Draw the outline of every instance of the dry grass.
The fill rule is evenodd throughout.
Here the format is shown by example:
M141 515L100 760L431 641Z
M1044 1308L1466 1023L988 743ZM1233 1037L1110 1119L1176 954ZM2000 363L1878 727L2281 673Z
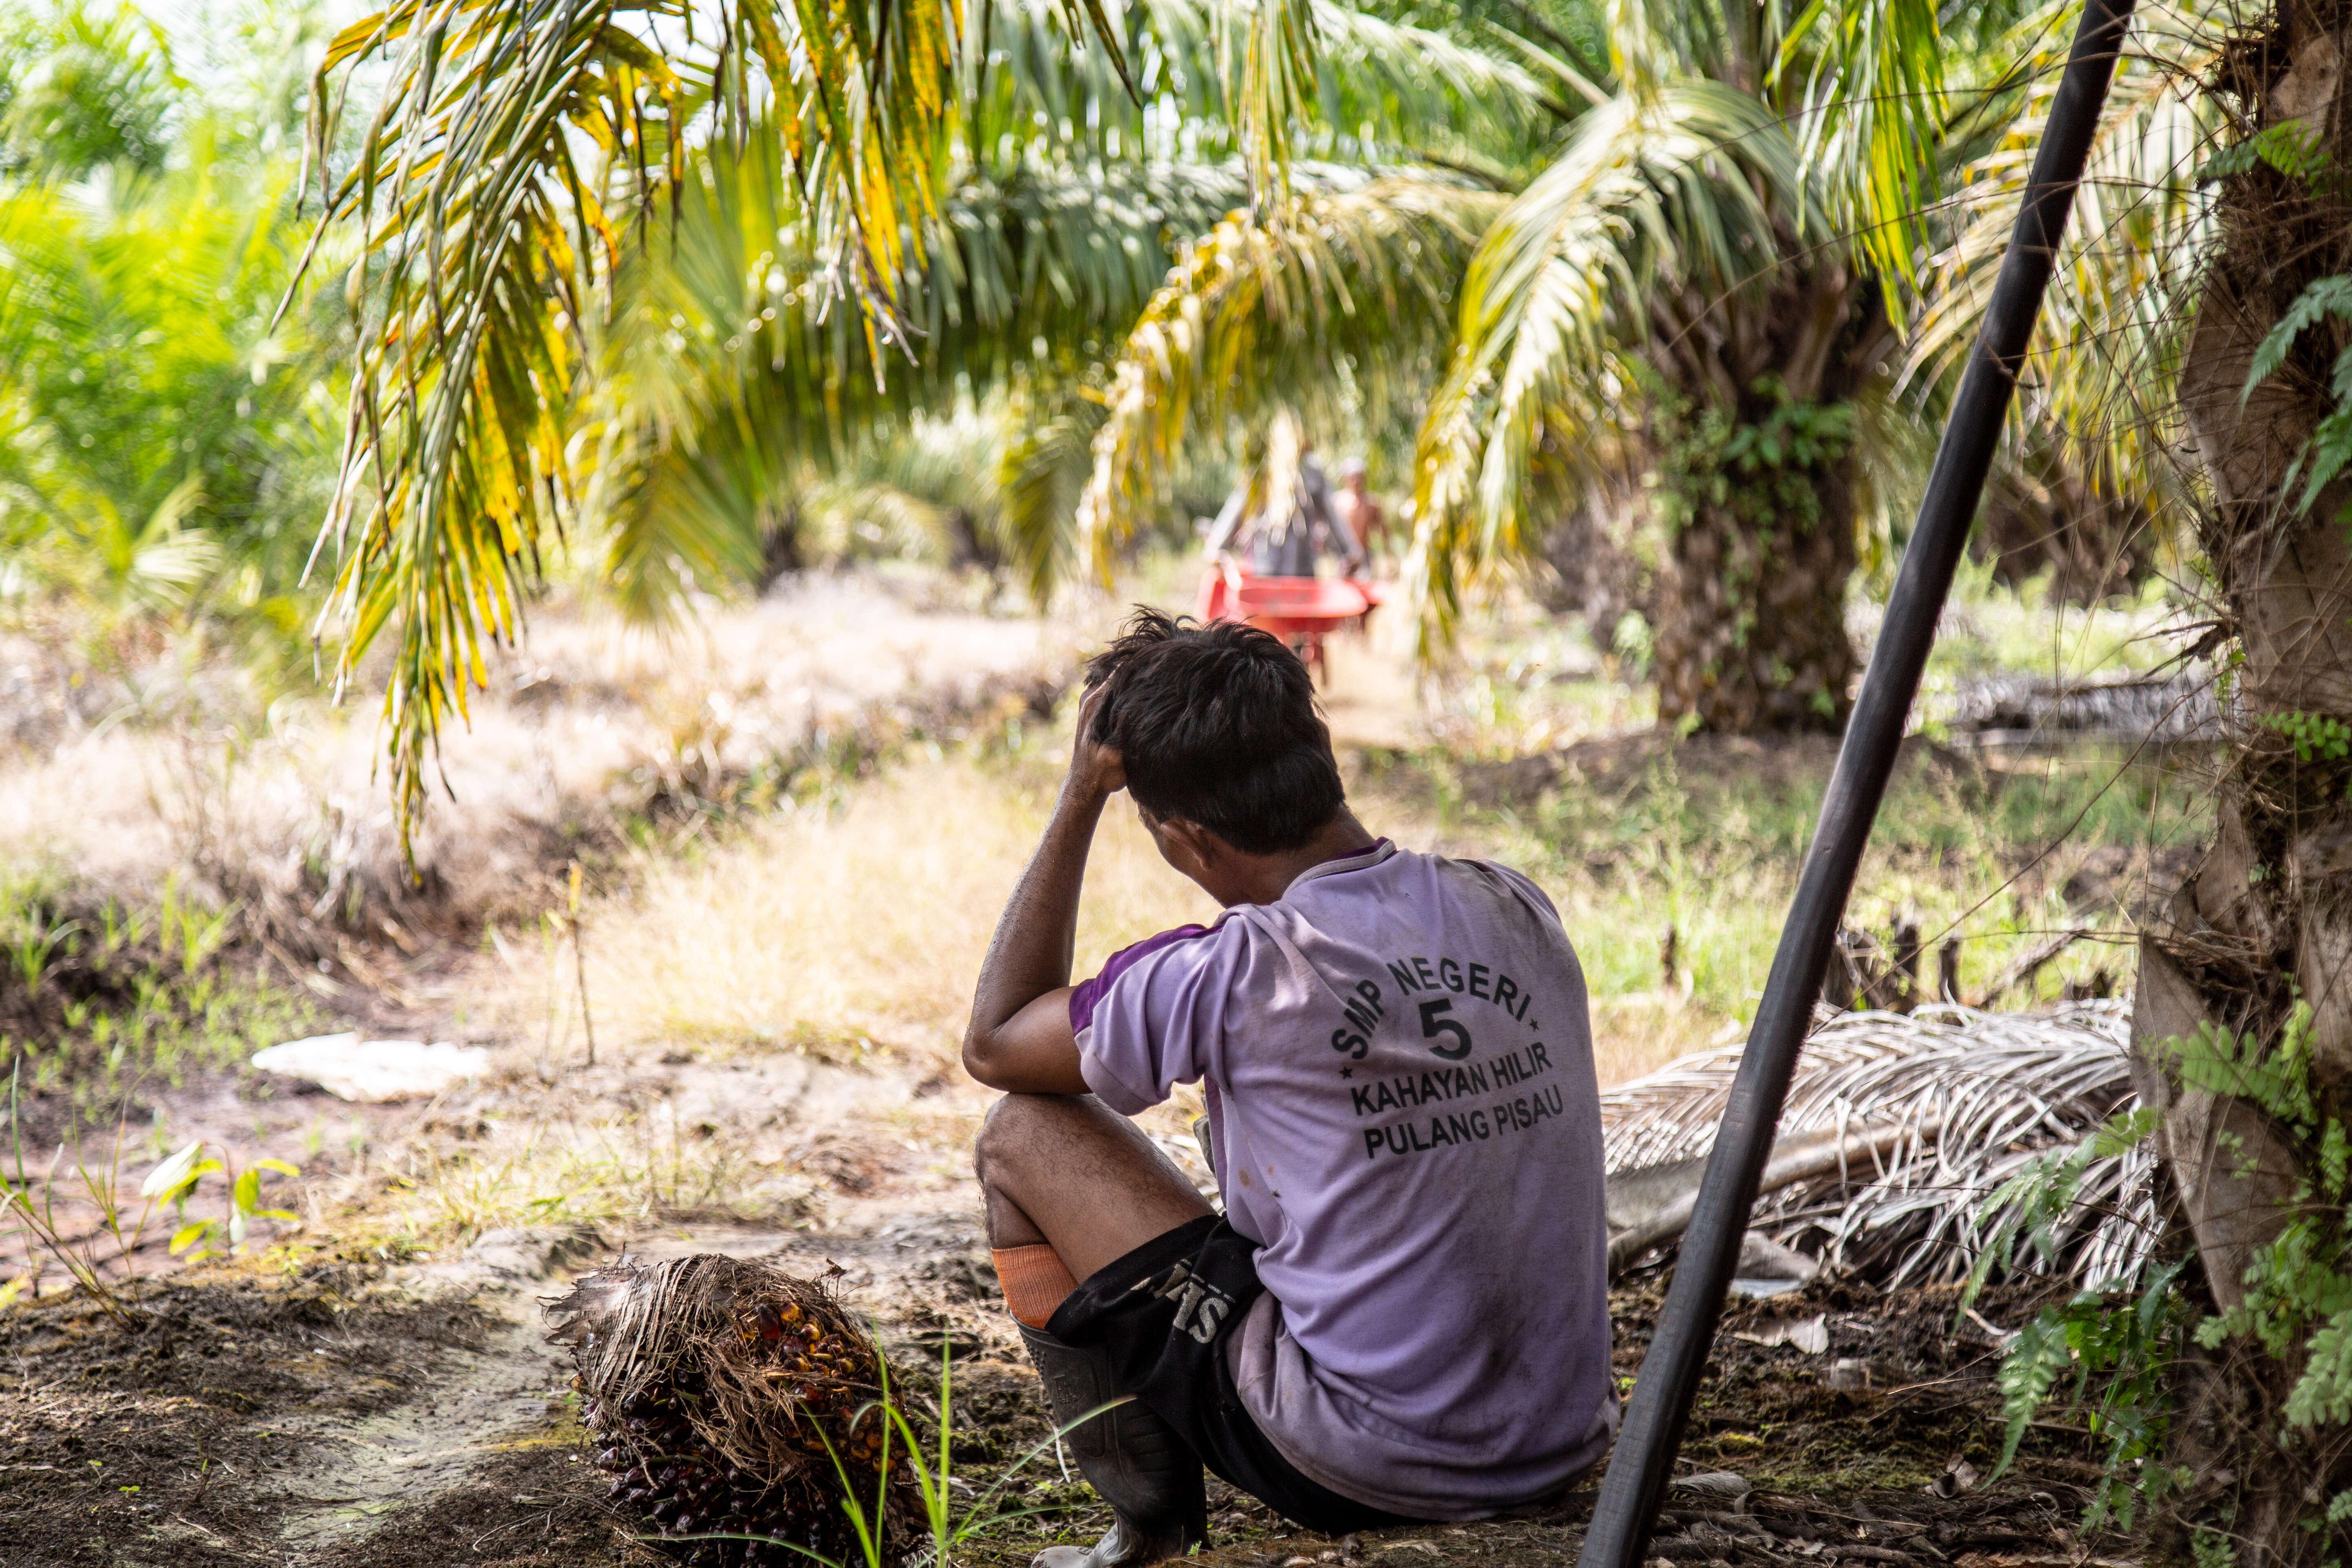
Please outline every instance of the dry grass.
M866 574L814 579L755 604L713 606L690 634L667 641L628 628L612 610L556 602L537 611L525 646L499 661L442 756L449 795L436 794L415 847L436 909L474 915L542 908L569 844L613 837L677 773L740 773L799 752L892 704L956 704L995 684L1066 668L1096 611L1060 626L975 614L941 596L952 584L931 578ZM165 659L46 706L0 755L0 866L52 866L94 894L143 901L172 874L222 905L278 901L333 918L346 903L371 904L351 934L380 942L379 918L409 907L379 760L374 705L363 689L342 710L310 693L268 700L234 672L177 669ZM0 658L42 670L42 689L69 685L42 648L0 644Z
M458 805L436 808L421 847L454 937L470 947L494 916L477 963L403 975L373 925L354 932L448 1036L504 1047L501 1080L352 1142L348 1158L307 1152L309 1214L295 1244L367 1237L439 1253L509 1225L588 1223L626 1233L684 1217L819 1220L876 1179L934 1184L942 1204L969 1202L963 1151L986 1097L953 1067L974 978L997 918L1047 818L1069 742L1066 727L1017 721L857 780L820 766L827 786L711 823L646 803L694 773L735 774L883 706L910 707L1069 668L1118 607L1101 601L1054 625L977 616L903 583L831 579L804 584L793 597L717 611L697 639L666 647L574 607L551 608L447 753ZM1402 753L1365 766L1356 802L1368 826L1410 847L1516 864L1550 892L1586 966L1603 1084L1736 1039L1761 984L1814 809L1810 796L1665 774L1604 790L1568 786L1510 811L1470 807L1454 784L1457 764L1628 721L1639 694L1601 672L1570 679L1573 638L1553 626L1544 640L1417 690L1389 635L1337 645L1328 706L1342 744ZM124 716L100 712L0 747L0 870L45 863L70 883L144 905L167 877L220 900L340 884L383 911L397 873L371 715L292 700L259 716L194 688ZM2071 847L2005 886L2024 856L2073 817L2096 780L2011 778L1992 800L1918 788L1892 801L1854 907L1874 929L1907 907L1931 932L1959 918L1973 984L2049 930L2082 920L2063 892L2084 856L2201 828L2202 817L2116 791ZM1097 840L1078 938L1077 973L1155 930L1214 915L1207 898L1163 865L1121 801ZM600 1062L587 1067L562 872L584 842L599 846L581 921ZM339 1006L369 1005L370 974L350 966L340 989L300 952L291 968ZM2120 955L2084 942L2048 970L2038 994ZM1187 1091L1146 1123L1175 1142L1198 1097ZM1677 980L1662 978L1658 947L1669 926L1680 940Z
M587 920L587 989L600 1045L638 1051L790 1049L840 1061L884 1047L922 1075L951 1064L965 1024L972 984L998 917L1050 814L1066 733L1060 727L1013 759L940 758L909 764L845 793L838 803L762 822L688 859L646 856L633 864L626 886L591 908ZM1116 949L1174 924L1214 919L1214 904L1162 862L1123 799L1108 811L1089 863L1074 973L1089 974ZM1595 997L1594 1036L1601 1080L1612 1083L1722 1040L1728 1018L1679 994L1641 991ZM525 931L501 940L506 957L487 1022L507 1040L553 1039L558 1053L579 1049L571 948ZM1501 847L1476 825L1443 824L1428 811L1374 797L1359 803L1372 830L1454 855L1496 855ZM1622 914L1599 906L1588 889L1554 887L1574 938Z
M1591 1021L1598 1080L1604 1088L1638 1078L1682 1057L1737 1043L1745 1037L1737 1020L1711 1012L1675 992L1651 992L1592 999Z
M454 1094L353 1150L311 1184L303 1240L369 1239L395 1250L445 1257L488 1233L517 1226L595 1226L615 1240L677 1223L774 1225L823 1222L831 1208L886 1180L950 1192L969 1173L963 1150L975 1128L978 1095L919 1093L914 1075L836 1067L788 1052L738 1052L724 1059L666 1060L652 1053L612 1051L590 1068L576 1055L549 1062L530 1047L513 1047L484 1085Z
M765 821L690 858L640 857L620 893L593 908L587 920L588 993L600 1039L640 1047L791 1047L830 1058L856 1056L874 1044L898 1048L925 1072L947 1064L961 1037L973 981L1002 908L1049 816L1057 776L1040 761L939 760L912 763L826 804ZM1164 865L1123 801L1108 811L1090 863L1077 952L1082 973L1108 953L1169 925L1214 917L1207 897ZM512 1038L543 1028L550 999L569 1011L570 950L508 943L512 961L493 1013Z
M933 756L733 831L681 857L659 845L635 858L587 912L587 990L603 1045L646 1050L789 1050L845 1061L880 1048L925 1075L951 1064L979 964L999 913L1048 816L1067 742L1066 723L1031 731L1008 755L968 748ZM1604 1085L1636 1077L1685 1054L1737 1039L1761 981L1795 873L1794 844L1810 803L1689 801L1671 780L1625 815L1591 801L1622 837L1600 870L1570 825L1530 815L1469 812L1429 780L1446 764L1423 752L1423 761L1360 784L1357 807L1370 826L1416 848L1501 859L1527 870L1549 890L1583 959L1592 992L1596 1064ZM1167 926L1214 915L1204 897L1161 864L1122 802L1109 813L1090 868L1075 972L1088 974L1109 952ZM579 1049L575 960L560 924L506 928L488 1002L467 1022L476 1035L562 1052ZM1336 647L1332 718L1347 742L1379 745L1441 731L1396 669L1396 653L1377 639ZM1935 928L2002 879L1999 856L1882 849L1858 909L1916 907ZM1970 974L1997 965L2032 931L2064 917L2053 889L2042 886L1969 952ZM2086 945L2050 970L2043 990L2107 957ZM1658 946L1671 925L1681 943L1678 982L1662 983ZM1940 801L1945 815L1967 821L1969 808Z

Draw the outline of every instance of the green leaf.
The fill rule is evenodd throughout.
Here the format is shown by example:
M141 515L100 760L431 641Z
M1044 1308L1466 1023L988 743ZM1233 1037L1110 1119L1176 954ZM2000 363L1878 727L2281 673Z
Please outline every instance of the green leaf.
M2303 493L2297 503L2298 513L2307 512L2321 490L2352 458L2352 409L2339 407L2315 426L2301 460L2309 464Z
M2288 1426L2307 1429L2352 1420L2352 1310L2336 1314L2308 1340L2305 1370L2289 1394L2282 1413Z
M206 1220L194 1222L184 1227L173 1235L169 1244L169 1252L175 1256L203 1238L214 1227L214 1222Z
M2328 169L2333 161L2318 131L2299 121L2289 121L2272 126L2215 155L2198 169L2192 182L2200 185L2252 170L2258 164L2267 164L2290 177L2307 181Z
M259 1174L256 1170L248 1169L237 1177L232 1188L232 1203L234 1211L240 1214L251 1215L258 1203Z
M2193 1528L2190 1537L2191 1558L2196 1568L2237 1568L2238 1557L2235 1542L2221 1531L2203 1526Z
M2306 180L2329 166L2331 158L2321 132L2314 126L2301 120L2289 120L2268 128L2252 138L2252 144L2264 163L2293 178Z
M2026 1432L2059 1376L2072 1363L2069 1322L2055 1309L2046 1309L2020 1331L2000 1368L1997 1377L2007 1426L2003 1447L1994 1473L1997 1478L2011 1464Z
M141 1184L140 1194L142 1198L169 1200L195 1183L197 1159L205 1144L200 1138L191 1142L157 1165Z
M2309 1006L2298 1002L2276 1049L2266 1047L2258 1037L2201 1023L2195 1036L2168 1039L2158 1048L2171 1058L2185 1086L2248 1101L2271 1115L2296 1124L2308 1125L2315 1114L2308 1076Z
M2262 160L2253 138L2225 149L2200 166L2193 177L2193 183L2201 185L2250 171Z
M2159 1121L2159 1114L2153 1107L2140 1107L2131 1111L2118 1114L2097 1129L2090 1141L2089 1152L2093 1159L2105 1159L2117 1156L2137 1147L2152 1134Z
M2315 279L2299 294L2256 348L2241 396L2242 406L2258 385L2277 372L2301 333L2326 317L2352 318L2352 276L2336 275Z

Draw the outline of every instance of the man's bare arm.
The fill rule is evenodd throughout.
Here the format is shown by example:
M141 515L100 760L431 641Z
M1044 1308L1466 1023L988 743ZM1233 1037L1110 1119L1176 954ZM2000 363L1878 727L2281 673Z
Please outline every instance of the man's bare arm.
M1091 841L1109 795L1124 786L1123 766L1117 750L1096 743L1091 731L1110 684L1090 692L1080 709L1072 764L1044 837L1004 910L980 976L962 1051L966 1070L982 1085L1010 1092L1087 1093L1069 1019L1070 973L1081 888Z

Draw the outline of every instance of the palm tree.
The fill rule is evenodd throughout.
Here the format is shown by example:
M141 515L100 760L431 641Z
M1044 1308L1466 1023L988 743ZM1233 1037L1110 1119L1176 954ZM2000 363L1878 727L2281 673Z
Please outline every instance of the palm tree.
M0 542L8 558L11 596L69 598L87 645L99 652L116 628L185 616L247 635L247 651L290 659L303 618L289 596L308 547L314 478L332 458L321 429L333 409L323 383L333 343L307 316L272 323L302 248L295 159L261 147L267 118L247 102L215 101L179 82L161 42L121 15L102 24L71 8L19 35L1 68L16 96L0 122L0 144L13 150L0 180Z
M629 605L657 618L690 583L756 575L796 511L796 489L903 433L915 412L1019 411L1001 450L997 548L1034 586L1049 579L1059 542L1048 520L1074 493L1096 415L1086 386L1181 242L1234 205L1361 184L1361 165L1456 146L1466 89L1533 89L1517 68L1324 0L1144 0L1131 6L929 4L819 8L661 0L533 5L404 0L333 42L312 96L329 232L368 236L346 279L362 328L339 489L321 542L340 562L329 614L344 682L380 636L397 642L385 699L397 807L412 818L444 721L486 675L485 646L516 633L543 540L573 522L603 543L607 575ZM339 101L366 60L387 68L383 100L351 153L334 156Z
M169 123L180 83L161 30L125 3L108 13L77 0L45 13L16 7L0 24L0 167L68 176L99 166L123 164L150 174L162 169L170 146Z
M2193 238L2200 248L2157 249L2168 286L2141 307L2138 361L2162 371L2107 404L2112 424L2149 432L2138 445L2187 437L2197 537L2231 712L2209 856L2143 932L2134 1026L2148 1094L2163 1113L2158 1134L2218 1318L2202 1339L2216 1351L2184 1393L2192 1417L2231 1405L2247 1413L2237 1422L2182 1421L2183 1446L2202 1471L2180 1510L2198 1534L2236 1540L2240 1563L2315 1563L2332 1542L2312 1496L2332 1497L2351 1483L2342 1359L2352 1321L2335 1299L2352 1269L2333 1209L2341 1205L2342 1087L2352 1079L2352 934L2338 845L2352 829L2346 792L2352 718L2352 556L2346 548L2341 298L2352 271L2352 207L2336 175L2350 150L2340 62L2352 7L2329 1L2281 4L2263 16L2200 18L2207 91L2178 87L2235 145L2211 161L2162 237ZM2077 373L2095 397L2102 372ZM2103 292L2130 288L2123 272Z
M1948 113L1947 40L1924 0L1860 0L1791 9L1723 0L1692 5L1631 0L1609 8L1606 62L1576 61L1524 41L1520 47L1579 112L1548 163L1492 216L1451 292L1454 348L1420 427L1412 475L1417 534L1407 574L1443 637L1471 584L1532 553L1554 513L1646 473L1664 542L1656 648L1662 721L1734 731L1831 729L1843 722L1854 658L1842 622L1862 458L1862 405L1885 397L1896 341L1889 301L1913 280L1942 165L1968 145L2000 97ZM1187 419L1225 412L1236 399L1221 383L1191 381L1185 357L1225 353L1213 336L1173 346L1157 322L1184 313L1181 285L1140 328L1122 375L1128 396L1103 431L1087 520L1097 541L1115 538ZM1299 251L1277 216L1256 243L1286 261ZM1375 319L1349 329L1377 338L1390 324ZM1225 280L1202 283L1212 309ZM1398 190L1400 209L1429 195ZM1354 315L1335 299L1325 318Z

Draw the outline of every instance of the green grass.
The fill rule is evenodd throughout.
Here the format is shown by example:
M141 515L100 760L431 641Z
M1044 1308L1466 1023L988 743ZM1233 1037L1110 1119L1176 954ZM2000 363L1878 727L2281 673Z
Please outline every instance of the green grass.
M1662 985L1660 946L1671 926L1691 1004L1719 1018L1748 1021L1759 998L1826 784L1827 750L1779 782L1734 766L1700 773L1671 752L1607 787L1570 781L1516 811L1469 806L1456 786L1440 789L1438 812L1447 832L1475 841L1538 878L1558 902L1597 1000L1657 993ZM2088 924L2101 931L2046 967L2032 991L2013 993L2003 1005L2020 1007L2100 968L2128 984L2127 923L2113 898L2070 910L2063 885L2095 850L2127 888L2147 877L2149 855L2198 839L2209 815L2196 777L2101 752L2043 759L2005 774L1967 763L1950 769L1915 758L1902 769L1883 809L1850 906L1848 922L1883 932L1899 913L1911 913L1929 943L1924 973L1932 981L1934 945L1948 935L1961 939L1963 994L1982 986L2050 932ZM1445 764L1419 759L1405 765L1445 776Z
M226 966L190 976L154 973L137 976L135 996L126 1007L82 1009L63 1033L47 1040L0 1035L0 1074L23 1060L25 1085L37 1094L65 1094L92 1125L112 1114L129 1092L159 1086L180 1087L193 1072L238 1069L254 1050L324 1027L328 1017L305 996Z
M1468 759L1500 760L1591 737L1646 728L1654 721L1657 699L1647 670L1646 634L1638 627L1587 626L1580 615L1553 616L1524 598L1509 598L1483 609L1462 631L1441 695L1436 726L1451 753ZM2045 578L2013 590L1994 584L1989 563L1962 562L1922 683L1916 715L1931 733L1948 717L1962 687L1989 677L2017 674L2085 682L2146 672L2163 665L2177 650L2178 639L2159 633L2184 618L2160 581L2151 580L2134 598L2118 597L2092 609L2050 602ZM1864 605L1856 654L1866 655L1877 607Z
M2000 673L2027 673L2076 679L2110 678L2150 670L2168 659L2178 647L2174 638L2152 635L2184 619L2182 608L2168 600L2167 584L2152 577L2134 596L2116 596L2094 608L2050 602L2047 573L2011 591L1992 582L1990 563L1963 561L1927 668L1924 689L1931 694L1954 679Z
M254 1049L316 1029L327 1017L307 996L273 984L234 945L236 910L213 908L168 879L151 904L93 898L54 871L20 867L0 876L0 1075L15 1073L26 1092L68 1100L81 1121L93 1124L111 1118L142 1088L178 1087L193 1073L239 1068Z

